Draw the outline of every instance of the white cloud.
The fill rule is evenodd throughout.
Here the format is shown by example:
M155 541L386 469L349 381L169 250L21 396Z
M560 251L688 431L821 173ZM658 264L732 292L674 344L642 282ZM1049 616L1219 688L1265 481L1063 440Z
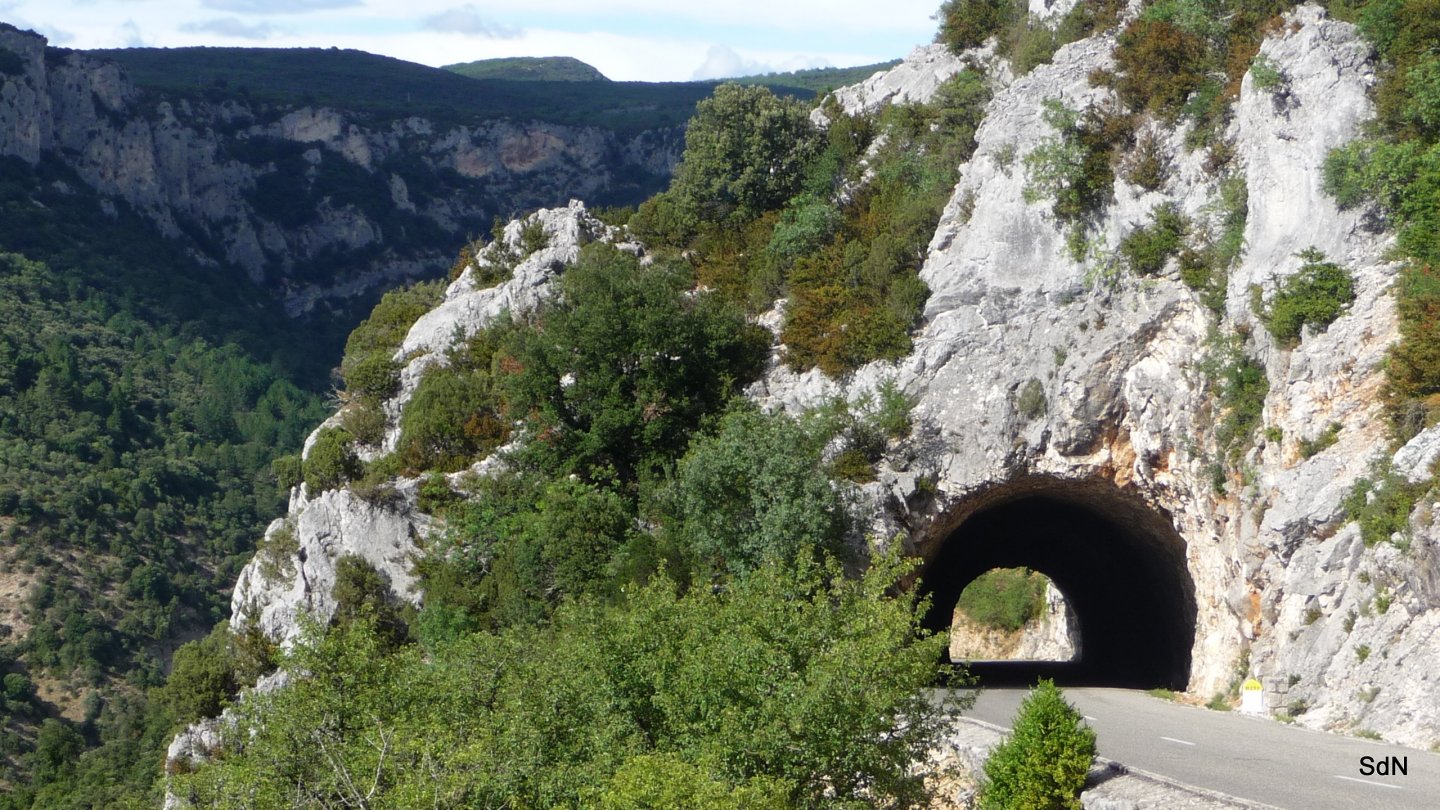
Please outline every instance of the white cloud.
M760 63L746 60L732 49L723 45L711 45L704 60L693 72L691 78L695 80L707 80L734 77L762 72L766 69Z
M146 47L147 44L144 36L139 26L134 19L127 19L120 29L122 47Z
M363 0L202 0L201 5L212 9L250 14L295 14L354 7L363 5Z
M422 29L442 33L452 33L494 39L515 39L523 33L520 29L499 23L481 14L472 3L461 7L451 9L426 17L421 25Z
M699 81L729 78L834 66L828 58L811 55L783 55L762 60L746 58L727 45L711 45L703 62L690 74L693 80Z
M253 24L247 24L235 17L213 19L201 22L193 22L182 24L180 30L193 33L210 33L224 37L259 41L269 39L277 33L277 29L268 22Z

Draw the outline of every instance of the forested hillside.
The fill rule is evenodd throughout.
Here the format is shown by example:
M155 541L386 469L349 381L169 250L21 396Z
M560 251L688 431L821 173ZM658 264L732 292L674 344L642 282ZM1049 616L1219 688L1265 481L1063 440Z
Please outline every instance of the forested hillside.
M271 459L298 444L324 410L325 356L339 350L334 327L288 320L267 292L240 277L193 274L193 259L123 206L107 217L95 199L76 193L80 180L50 162L34 167L6 157L0 191L0 314L0 576L15 607L0 615L0 664L6 671L0 721L4 726L3 779L14 791L0 800L16 806L67 806L67 795L87 806L103 806L116 791L151 786L169 716L147 702L146 691L162 683L176 639L204 632L228 613L227 583L253 550L255 536L284 501L269 472ZM87 786L75 784L74 755L98 743L109 753L91 761ZM39 801L20 786L42 787L59 778L58 791Z

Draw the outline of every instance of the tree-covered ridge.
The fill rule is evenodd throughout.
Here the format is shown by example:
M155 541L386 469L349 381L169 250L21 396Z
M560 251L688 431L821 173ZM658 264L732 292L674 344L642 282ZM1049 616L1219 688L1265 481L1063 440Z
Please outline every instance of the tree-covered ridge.
M593 66L572 57L507 57L444 65L441 69L474 79L502 79L528 81L609 81L607 77Z
M603 127L629 136L647 130L681 126L693 115L697 103L715 90L716 82L582 82L548 79L472 78L447 70L354 50L191 47L166 49L138 48L87 51L90 55L119 63L140 88L162 94L218 100L237 95L241 100L287 107L307 105L332 107L391 121L419 115L446 124L472 124L501 119ZM802 99L814 96L813 91L795 86L782 91Z

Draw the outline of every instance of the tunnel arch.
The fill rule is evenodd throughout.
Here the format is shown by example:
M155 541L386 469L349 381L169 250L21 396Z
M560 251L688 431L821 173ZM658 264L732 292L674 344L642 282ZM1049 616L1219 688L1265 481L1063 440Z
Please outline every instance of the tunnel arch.
M1023 679L1045 676L1075 683L1151 688L1184 689L1188 684L1196 618L1194 586L1186 564L1185 544L1167 514L1105 480L1074 480L1034 476L993 487L958 504L921 541L920 593L931 599L924 621L926 629L947 633L960 592L979 575L994 568L1027 567L1048 576L1065 596L1079 621L1080 655L1073 663L1046 668L1015 663L1002 670L991 668L991 677ZM987 672L977 667L983 681Z

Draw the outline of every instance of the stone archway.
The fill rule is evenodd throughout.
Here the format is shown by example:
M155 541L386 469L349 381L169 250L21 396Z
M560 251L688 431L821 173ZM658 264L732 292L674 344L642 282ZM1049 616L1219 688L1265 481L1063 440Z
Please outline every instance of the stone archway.
M1044 676L1075 683L1133 687L1185 689L1189 677L1196 622L1195 588L1186 565L1185 545L1167 515L1105 481L1032 477L994 487L957 505L919 542L924 563L919 573L921 592L932 599L925 621L928 630L946 632L962 589L979 575L993 568L1026 567L1047 575L1065 595L1080 622L1081 654L1076 661L1048 666L1025 662L989 670L992 679L1025 681Z

